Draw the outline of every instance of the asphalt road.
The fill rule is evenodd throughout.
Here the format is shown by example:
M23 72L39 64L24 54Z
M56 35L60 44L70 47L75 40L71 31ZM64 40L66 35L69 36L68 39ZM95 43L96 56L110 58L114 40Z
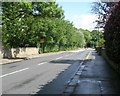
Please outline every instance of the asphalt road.
M34 94L38 93L54 94L60 94L63 92L64 88L64 86L68 81L80 63L83 59L91 50L87 50L81 51L77 50L79 51L75 51L65 52L63 53L46 56L41 57L29 60L27 60L15 63L3 65L2 68L2 74L0 77L1 79L2 77L2 94ZM45 90L48 89L49 87L49 90ZM51 85L52 83L52 87Z

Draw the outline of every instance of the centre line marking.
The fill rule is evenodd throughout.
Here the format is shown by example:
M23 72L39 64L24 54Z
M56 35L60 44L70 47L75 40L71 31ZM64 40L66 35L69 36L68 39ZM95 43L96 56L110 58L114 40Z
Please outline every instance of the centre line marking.
M70 55L68 55L63 56L66 57Z
M54 60L57 60L62 58L64 57L59 57Z
M0 76L0 78L10 75L20 72L24 71L30 68L26 68L16 71L6 74Z
M48 62L43 62L38 64L38 65L42 65Z

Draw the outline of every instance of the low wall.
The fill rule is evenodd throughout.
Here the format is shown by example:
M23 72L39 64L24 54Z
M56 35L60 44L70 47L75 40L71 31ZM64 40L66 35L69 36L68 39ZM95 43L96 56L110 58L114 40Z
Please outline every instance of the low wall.
M120 65L115 63L108 58L106 54L105 49L102 49L101 53L102 55L105 59L110 65L113 69L115 69L120 75Z
M0 60L3 56L2 49L2 42L0 40Z
M5 58L18 58L16 57L21 58L22 58L26 57L30 55L38 54L38 48L32 47L28 47L26 48L13 48L9 49L11 48L7 49L2 49L0 54L2 54L2 57Z
M0 59L3 58L3 54L1 50L0 51Z

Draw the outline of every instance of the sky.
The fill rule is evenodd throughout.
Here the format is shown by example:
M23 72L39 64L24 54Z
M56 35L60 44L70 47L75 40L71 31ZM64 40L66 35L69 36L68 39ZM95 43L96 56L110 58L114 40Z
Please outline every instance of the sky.
M67 2L63 2L65 1L61 2L57 0L56 0L59 6L62 6L62 8L64 11L65 19L70 21L73 22L74 26L79 29L80 28L87 29L91 31L92 29L93 31L96 24L96 23L93 22L97 19L97 16L96 15L92 13L91 9L93 5L93 2L76 2L78 1L73 2L73 0L70 2L71 1Z

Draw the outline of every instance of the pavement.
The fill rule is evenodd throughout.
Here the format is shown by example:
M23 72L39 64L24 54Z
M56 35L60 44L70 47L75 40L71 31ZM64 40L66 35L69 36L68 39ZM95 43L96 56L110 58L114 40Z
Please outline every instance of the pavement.
M81 66L74 76L72 80L68 85L64 92L64 94L92 94L90 95L95 94L97 94L101 96L104 95L109 94L114 95L112 94L116 94L120 95L120 75L109 66L110 65L106 63L105 60L94 51L93 50L91 54L88 58L87 62L85 61Z

